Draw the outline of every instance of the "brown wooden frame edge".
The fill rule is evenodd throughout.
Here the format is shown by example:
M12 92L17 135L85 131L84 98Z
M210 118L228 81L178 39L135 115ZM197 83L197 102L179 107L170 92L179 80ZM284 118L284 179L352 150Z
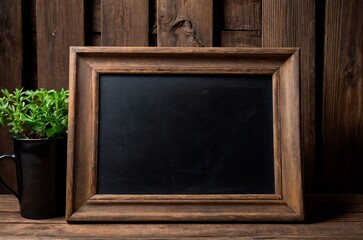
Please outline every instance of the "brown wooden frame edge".
M68 149L66 218L67 222L98 221L298 221L304 219L301 164L300 137L299 48L195 48L109 47L70 47L70 81ZM273 111L275 182L276 194L214 195L106 195L96 194L97 168L98 110L98 96L99 74L124 74L130 74L244 74L249 75L268 74L272 76L273 94Z

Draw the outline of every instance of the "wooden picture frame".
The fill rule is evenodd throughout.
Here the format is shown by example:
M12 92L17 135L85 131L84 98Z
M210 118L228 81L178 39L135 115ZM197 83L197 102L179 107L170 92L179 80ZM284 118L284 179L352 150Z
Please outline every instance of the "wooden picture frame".
M144 47L137 48L107 47L70 47L70 82L67 181L66 220L70 222L115 221L299 221L304 219L300 143L299 49L291 48L278 49L244 48L154 48ZM98 119L99 109L99 83L101 74L228 74L251 75L270 75L272 80L273 126L273 145L275 194L174 194L97 194Z

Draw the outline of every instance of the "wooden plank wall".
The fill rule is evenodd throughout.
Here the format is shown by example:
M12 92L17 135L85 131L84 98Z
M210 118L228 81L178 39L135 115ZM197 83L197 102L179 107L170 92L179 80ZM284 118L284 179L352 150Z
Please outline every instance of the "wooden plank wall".
M148 37L149 25L148 12L148 0L140 0L136 1L132 0L102 0L101 5L101 29L102 33L101 38L101 42L102 46L148 46L149 42Z
M22 18L22 9L21 0L2 0L0 3L0 88L6 88L13 90L22 86L23 54ZM16 184L14 174L15 169L14 164L8 161L2 161L0 164L0 175L5 181L9 182L9 185L14 189L16 189ZM7 129L0 127L0 154L8 154L12 152L12 143Z
M104 46L178 46L204 47L208 46L241 47L284 47L293 46L301 48L302 148L306 193L363 193L363 183L360 172L363 167L363 150L362 67L362 12L362 0L324 0L319 2L312 0L146 0L56 0L52 1L40 0L1 0L0 8L0 87L14 88L24 86L28 88L44 87L49 88L67 87L68 79L68 46L73 45ZM0 130L0 153L8 152L12 149L6 131ZM0 176L11 176L11 166L0 163Z
M213 46L213 27L212 14L213 4L212 0L202 0L204 1L196 0L157 0L157 45L161 47L209 47Z
M363 1L359 0L342 1L340 0L327 0L325 11L325 44L323 74L323 122L324 152L324 189L329 192L334 191L343 192L362 193L363 189L363 77L362 62L363 64Z
M263 32L262 43L263 47L301 47L301 100L303 104L301 106L302 152L302 157L304 165L305 179L304 178L305 185L308 189L315 190L317 179L315 155L316 136L315 129L315 37L315 0L277 0L273 1L267 0L263 0L262 31Z
M77 0L55 0L51 1L45 0L36 0L36 7L37 56L38 78L37 77L38 87L50 89L55 89L68 88L69 54L69 46L76 45L84 45L84 2Z
M221 45L224 47L262 47L262 37L261 33L262 27L262 6L261 0L251 0L247 1L235 0L224 0L223 25L223 29L221 33Z

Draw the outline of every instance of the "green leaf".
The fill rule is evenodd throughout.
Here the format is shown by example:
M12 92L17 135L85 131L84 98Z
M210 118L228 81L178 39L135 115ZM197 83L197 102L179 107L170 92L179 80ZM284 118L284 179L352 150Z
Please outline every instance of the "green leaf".
M20 113L19 117L20 115L19 119L22 121L27 121L27 117L24 113Z
M58 134L56 133L59 133L60 129L58 126L55 126L51 128L46 131L47 137L49 138L54 136Z
M9 104L8 102L5 103L0 105L0 110L4 110L8 108Z

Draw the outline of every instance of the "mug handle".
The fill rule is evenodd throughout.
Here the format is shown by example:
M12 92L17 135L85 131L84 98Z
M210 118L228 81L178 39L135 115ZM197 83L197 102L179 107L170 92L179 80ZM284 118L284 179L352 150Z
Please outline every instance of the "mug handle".
M0 176L0 184L4 186L5 188L6 189L14 195L19 199L19 194L15 191L3 181L3 180ZM4 159L11 159L14 163L15 161L15 155L4 155L0 156L0 161Z

